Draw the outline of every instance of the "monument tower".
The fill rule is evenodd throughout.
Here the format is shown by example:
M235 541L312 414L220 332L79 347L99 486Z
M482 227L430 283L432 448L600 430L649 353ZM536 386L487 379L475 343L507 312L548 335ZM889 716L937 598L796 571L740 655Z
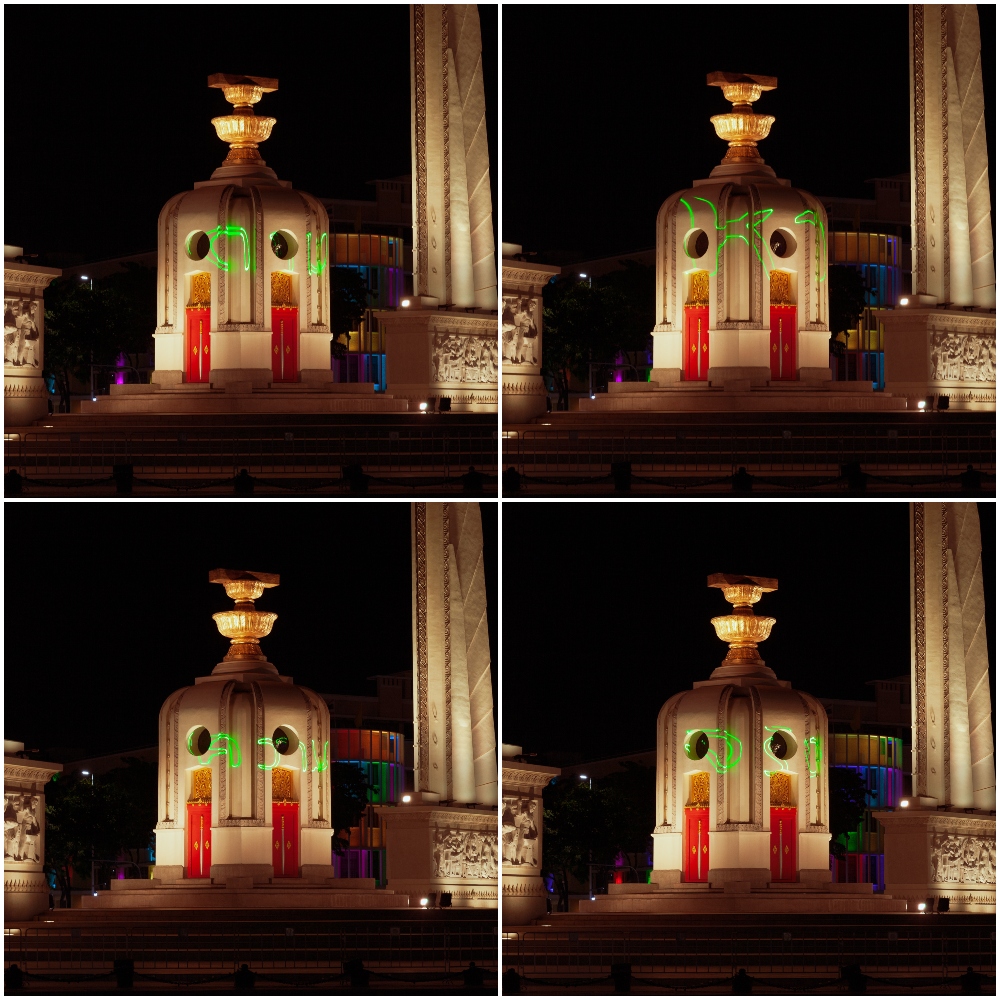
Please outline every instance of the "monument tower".
M394 396L407 398L415 410L420 402L441 410L440 399L449 399L444 409L497 412L498 401L497 277L479 15L475 4L416 5L410 7L412 184L414 294L405 308L378 314L387 336L388 383Z

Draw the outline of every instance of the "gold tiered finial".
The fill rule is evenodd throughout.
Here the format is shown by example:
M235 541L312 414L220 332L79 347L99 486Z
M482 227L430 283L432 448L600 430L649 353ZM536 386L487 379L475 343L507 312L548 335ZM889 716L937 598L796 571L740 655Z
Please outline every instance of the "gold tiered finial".
M708 576L708 586L722 589L725 599L734 606L733 614L711 618L718 637L729 644L729 651L721 666L766 666L758 653L757 643L767 639L776 619L768 617L756 617L752 605L760 600L762 594L777 591L778 581L774 579L716 573Z
M262 596L264 589L279 586L280 575L239 570L216 569L209 572L209 582L223 584L228 596L235 601L235 608L231 611L215 613L213 617L221 634L231 640L230 650L223 661L244 660L266 660L258 641L270 633L278 614L256 611L254 601Z
M757 142L767 137L771 126L775 120L773 116L754 114L750 105L758 99L762 92L776 89L778 80L774 77L720 72L712 72L707 77L707 85L721 87L725 98L734 104L730 113L713 116L711 120L719 137L730 144L722 163L760 164L764 162L757 149Z
M276 119L256 116L252 106L260 101L262 94L277 91L278 79L243 76L217 73L208 78L208 87L222 89L226 100L234 105L234 113L211 119L219 138L230 145L230 150L224 164L263 164L257 145L269 138Z

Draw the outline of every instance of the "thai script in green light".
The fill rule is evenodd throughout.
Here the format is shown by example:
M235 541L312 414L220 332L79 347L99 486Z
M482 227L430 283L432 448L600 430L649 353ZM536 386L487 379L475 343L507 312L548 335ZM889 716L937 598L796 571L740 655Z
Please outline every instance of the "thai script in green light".
M328 255L328 233L321 233L316 241L315 251L317 260L312 260L312 245L313 237L312 233L307 231L306 236L306 252L307 270L310 275L320 275L327 265Z
M218 755L226 754L230 768L235 768L240 766L241 759L239 743L235 736L224 733L217 733L212 736L212 740L205 755L197 757L199 764L205 766ZM194 732L188 738L188 751L195 756L192 740Z
M816 242L816 266L820 281L824 280L824 266L827 249L827 240L825 234L825 229L822 219L819 214L813 210L806 210L797 215L794 220L797 223L807 224L815 226L818 230L819 237Z
M241 238L243 246L243 259L244 271L249 271L251 266L250 253L250 243L247 231L244 227L230 224L206 231L205 235L209 238L210 247L208 256L212 258L219 269L229 273L231 269L231 261L222 261L217 252L215 246L218 239L223 236L232 239L237 236Z
M313 762L311 769L312 771L321 772L329 769L329 740L325 741L322 754L317 755L316 748L316 742L314 738L311 742L311 755ZM302 758L302 771L310 770L307 757L307 754L304 742L300 742L299 746Z
M805 741L803 749L807 768L811 777L818 776L822 763L822 750L821 739L818 737L810 737Z
M704 732L710 739L717 739L724 741L726 748L723 760L720 760L718 754L710 748L706 753L706 757L710 756L714 759L716 772L720 774L725 773L737 765L742 758L742 744L737 736L725 730L717 729L694 729L686 731L684 744L686 752L690 755L691 751L690 739L693 734Z
M266 770L270 770L277 766L281 763L281 757L276 747L275 748L271 737L264 737L257 740L258 745L267 746L271 747L274 752L274 758L270 764L260 763L257 765L259 769Z

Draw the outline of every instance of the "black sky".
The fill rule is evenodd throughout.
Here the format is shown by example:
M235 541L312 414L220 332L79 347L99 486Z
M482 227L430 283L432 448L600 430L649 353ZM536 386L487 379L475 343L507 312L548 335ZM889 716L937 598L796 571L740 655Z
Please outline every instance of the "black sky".
M760 647L764 659L780 678L817 697L874 698L865 681L909 673L909 567L908 508L906 503L638 503L505 503L503 513L503 742L522 745L526 752L579 752L583 760L647 749L655 744L655 716L668 697L708 677L726 653L709 620L730 610L720 592L705 585L710 572L729 572L778 578L779 590L762 598L756 612L777 619L771 637ZM991 663L995 653L995 505L980 504Z
M256 111L278 119L270 139L261 146L263 157L282 179L319 197L374 198L367 181L410 173L409 23L406 5L96 5L43 8L30 5L5 5L5 242L24 247L27 253L76 252L90 259L155 249L157 216L166 199L209 177L228 151L209 121L232 110L219 91L206 88L207 76L218 71L279 78L279 91L263 98ZM496 203L497 6L480 6L494 207ZM14 55L26 43L29 53Z
M136 503L129 505L50 503L23 504L6 510L5 738L23 741L30 748L79 748L81 756L155 744L159 707L171 692L209 673L225 654L229 642L220 635L210 615L232 606L222 587L208 582L208 571L219 566L280 573L281 585L266 592L256 606L279 616L262 649L280 672L322 693L374 693L367 676L412 669L409 503L269 503L244 507L230 503ZM496 660L496 504L483 503L482 510L491 646Z
M609 255L654 245L657 209L669 195L708 175L727 150L708 119L730 108L718 88L705 86L706 74L718 70L777 76L778 89L763 95L754 110L777 118L770 135L760 146L765 161L783 178L820 196L874 197L865 179L909 172L907 5L587 5L557 6L516 4L503 6L504 198L502 238L532 251ZM987 130L991 165L994 161L995 81L995 5L979 5Z

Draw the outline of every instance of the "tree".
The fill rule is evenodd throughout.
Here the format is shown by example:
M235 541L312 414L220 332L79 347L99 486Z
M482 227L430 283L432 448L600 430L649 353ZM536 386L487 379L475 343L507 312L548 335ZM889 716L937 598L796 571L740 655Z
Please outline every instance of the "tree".
M362 770L356 765L344 762L332 762L331 767L332 804L331 815L333 831L332 843L334 849L339 856L350 846L349 833L351 827L357 826L369 802L370 783Z
M95 290L100 292L101 321L105 326L105 334L116 353L113 363L117 364L118 355L124 355L135 368L139 366L138 355L152 352L154 331L156 324L156 272L134 262L125 262L119 271L99 280Z
M862 821L869 796L865 780L856 770L848 767L829 767L831 853L840 858L845 854L848 834L857 831Z
M831 349L836 353L842 353L844 348L836 336L855 328L865 308L865 287L863 277L857 268L843 266L835 266L828 269L830 326L831 334Z
M119 845L113 857L124 852L136 863L141 862L140 853L151 846L157 821L157 786L158 766L156 762L144 761L134 757L124 757L123 766L101 775L99 786L103 805L110 808L116 817L116 827Z
M331 269L330 274L331 302L331 327L333 335L332 349L334 357L343 357L347 351L347 344L340 342L339 338L358 330L371 296L366 283L358 269L353 267L339 266Z

